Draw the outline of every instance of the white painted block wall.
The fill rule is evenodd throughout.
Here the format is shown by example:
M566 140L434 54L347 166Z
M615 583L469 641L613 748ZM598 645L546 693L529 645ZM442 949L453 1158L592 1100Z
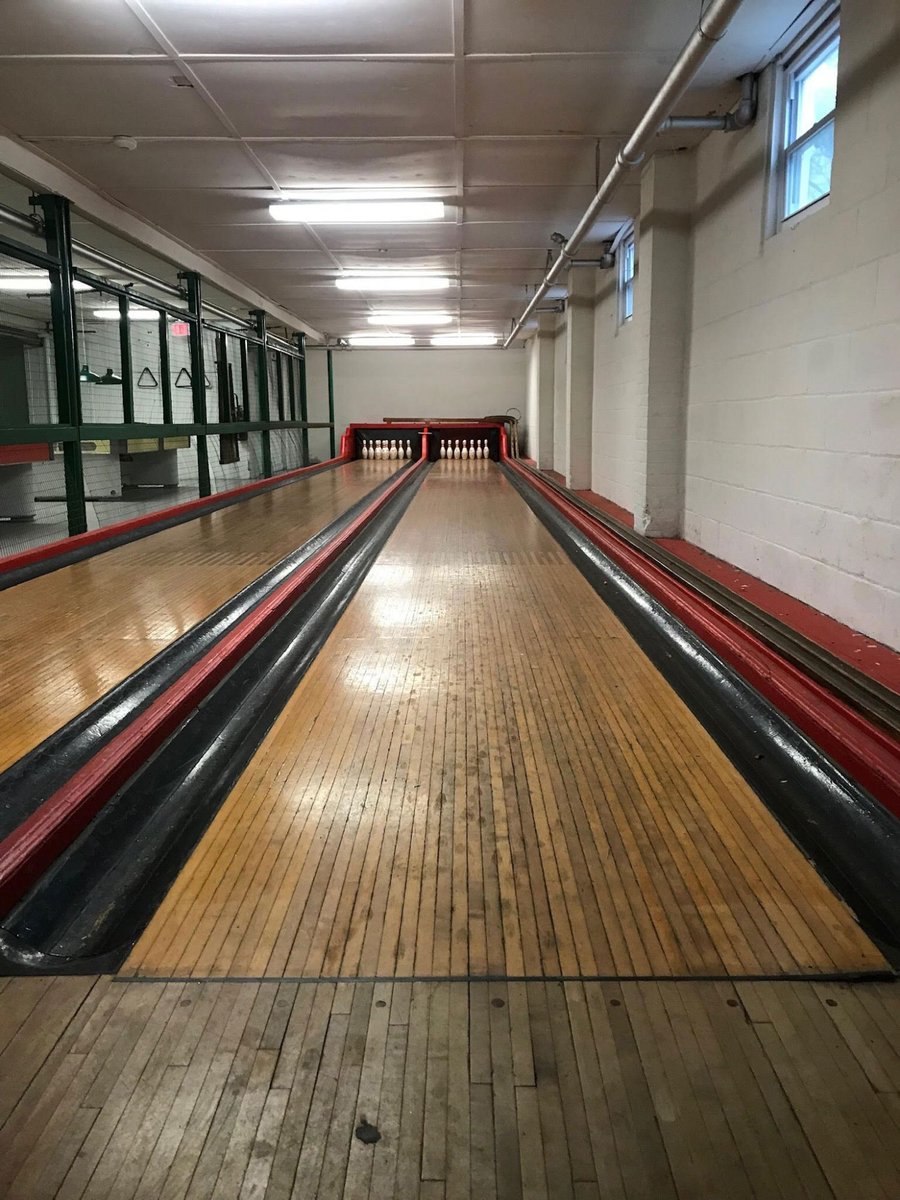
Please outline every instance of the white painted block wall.
M333 354L335 389L335 414L338 436L350 422L379 422L385 417L478 417L506 413L512 406L524 414L526 391L526 353L522 347L505 351L498 349L463 350L366 350L338 351ZM311 348L307 358L311 415L327 411L326 352Z
M900 645L900 51L900 8L894 0L849 0L844 4L832 194L827 204L768 237L763 226L772 71L764 81L760 121L744 135L708 137L697 150L697 206L694 216L692 337L689 361L684 536L691 541L847 623L893 645Z

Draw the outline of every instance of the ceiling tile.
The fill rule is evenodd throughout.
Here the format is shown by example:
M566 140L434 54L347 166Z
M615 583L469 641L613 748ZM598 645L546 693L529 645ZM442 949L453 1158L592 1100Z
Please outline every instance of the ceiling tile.
M450 0L382 0L375 6L368 0L309 0L287 3L281 0L161 0L144 0L145 6L181 53L293 54L371 52L406 53L446 53L452 51L452 9Z
M78 0L77 6L57 0L15 0L3 4L1 49L4 55L18 54L41 55L47 54L158 53L159 47L122 0Z
M308 63L262 62L216 62L197 65L196 72L244 136L360 136L442 135L452 133L452 67L446 63L327 62Z
M188 188L237 188L258 186L265 182L263 175L238 143L225 140L172 141L142 141L135 151L122 151L108 142L48 142L42 147L56 159L106 190L183 187Z
M250 141L254 151L281 187L290 188L326 185L387 184L446 187L456 183L455 148L452 142L412 142L390 141L322 143Z
M134 135L213 135L225 133L221 124L193 89L176 87L170 82L174 71L171 65L134 62L100 64L25 62L5 63L0 71L0 123L26 139L59 135L97 136Z
M518 140L492 138L468 141L465 146L465 177L467 185L486 186L505 184L544 185L564 183L570 185L593 185L596 171L597 150L593 138L565 139L539 138ZM618 140L613 139L601 143L600 164L610 166L618 147Z

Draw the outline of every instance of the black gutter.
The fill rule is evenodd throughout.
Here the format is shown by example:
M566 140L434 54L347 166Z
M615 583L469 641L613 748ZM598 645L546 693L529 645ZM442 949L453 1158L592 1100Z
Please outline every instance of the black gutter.
M729 615L740 621L808 675L877 724L896 736L900 736L900 696L889 688L840 659L759 607L685 562L652 539L636 533L633 529L600 510L544 473L521 462L522 466L574 506L601 524L677 579L710 600Z
M91 974L115 970L120 965L341 616L430 469L426 464L380 511L340 557L259 642L107 805L0 925L0 974Z
M300 481L296 478L280 479L276 477L250 494L235 496L224 494L220 497L211 496L201 505L194 507L188 512L177 512L135 528L125 530L89 544L62 550L50 557L16 568L4 570L0 566L0 591L39 577L162 531ZM303 478L335 469L346 464L342 461L321 464L305 471Z
M841 897L852 907L866 930L893 963L900 963L900 821L818 749L805 735L671 613L580 532L556 508L507 466L502 466L508 480L544 524L583 575L736 766L791 837Z
M329 543L396 479L396 471L303 545L287 555L186 632L0 774L0 839L5 838L109 741L125 725L131 722L180 676L314 554Z

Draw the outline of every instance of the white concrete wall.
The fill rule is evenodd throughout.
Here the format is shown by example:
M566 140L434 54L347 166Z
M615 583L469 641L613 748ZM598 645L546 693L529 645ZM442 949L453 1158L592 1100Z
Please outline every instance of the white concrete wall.
M646 305L641 291L640 261L638 255L634 317L628 322L619 326L616 270L598 273L598 287L595 295L592 490L634 513L637 503L637 470L642 441L646 434L646 398L648 382L647 344L649 333Z
M513 406L524 414L526 403L526 352L520 348L504 351L497 349L469 350L362 350L334 352L335 416L339 434L351 422L379 421L385 417L478 417L504 413ZM308 370L311 419L326 419L319 414L327 413L326 355L322 350L310 349L308 356Z
M553 435L553 469L559 473L564 473L568 439L566 420L566 389L567 367L566 320L564 316L558 318L554 346L554 412Z
M523 431L521 452L531 457L535 457L537 440L536 435L539 419L540 385L539 339L535 335L526 343L526 388L523 415Z
M858 629L897 646L900 642L900 9L895 0L846 0L843 10L835 149L831 195L828 204L769 237L764 227L767 146L772 70L764 82L760 122L743 135L707 137L697 152L692 328L689 362L684 535L692 541Z

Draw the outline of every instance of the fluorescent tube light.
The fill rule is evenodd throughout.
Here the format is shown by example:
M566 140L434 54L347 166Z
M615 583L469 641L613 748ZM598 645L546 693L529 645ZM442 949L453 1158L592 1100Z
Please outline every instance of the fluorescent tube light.
M453 320L451 314L443 312L408 310L377 310L367 318L369 324L391 326L436 326L448 324Z
M139 307L129 307L128 314L130 320L159 320L159 310ZM118 308L101 308L93 310L93 316L98 319L111 321L120 319L120 313Z
M0 291L11 293L49 293L51 289L50 278L46 275L39 275L31 276L19 274L0 276ZM73 291L87 291L92 290L89 285L78 281L73 281Z
M446 276L419 274L406 275L386 273L359 274L359 275L348 274L335 279L335 286L340 290L377 291L387 293L406 293L440 291L451 287L451 279Z
M453 348L474 347L484 347L496 345L499 340L496 335L457 334L443 334L431 337L431 345L435 347Z
M290 201L275 203L269 206L270 215L277 221L313 224L366 224L377 225L389 223L419 222L443 219L445 212L443 201L409 199L387 200L383 199L365 200L346 199L330 201Z
M415 339L409 335L373 335L363 334L350 336L349 341L351 347L366 348L409 347L415 345Z

